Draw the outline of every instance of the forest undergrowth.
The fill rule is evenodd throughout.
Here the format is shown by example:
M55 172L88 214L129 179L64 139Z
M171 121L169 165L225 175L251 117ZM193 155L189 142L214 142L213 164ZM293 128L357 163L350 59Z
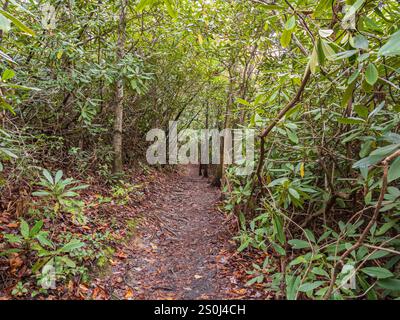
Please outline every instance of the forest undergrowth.
M399 235L400 185L400 76L400 6L397 0L198 0L108 0L29 1L1 0L0 6L0 290L2 299L56 299L61 298L94 299L167 297L175 298L228 297L295 300L400 299L400 242ZM234 278L220 281L221 286L210 285L211 275L187 261L190 270L200 277L191 283L188 275L182 276L182 288L154 292L138 283L140 275L153 270L148 266L131 276L131 282L115 277L116 292L101 278L109 269L121 272L138 253L125 252L136 231L145 234L160 224L171 230L170 218L180 214L187 219L177 230L184 233L196 221L211 233L206 241L212 249L208 256L199 244L198 255ZM160 128L170 138L170 121L178 122L178 129L241 129L255 132L254 157L232 164L227 159L222 138L218 164L204 165L198 188L188 186L179 166L150 165L146 159L151 142L146 139L150 130ZM182 185L187 187L181 198L190 201L203 194L205 202L195 209L178 204L175 212L167 206L172 196L177 203ZM152 203L159 203L163 198L167 209L151 220L140 219ZM237 166L255 168L250 175L237 175ZM170 248L156 245L155 254L170 254ZM214 238L218 231L231 233L229 237ZM209 225L203 221L211 209ZM155 278L165 280L165 270ZM221 266L221 252L228 269ZM252 148L246 145L240 153L246 153ZM209 200L219 191L218 199Z

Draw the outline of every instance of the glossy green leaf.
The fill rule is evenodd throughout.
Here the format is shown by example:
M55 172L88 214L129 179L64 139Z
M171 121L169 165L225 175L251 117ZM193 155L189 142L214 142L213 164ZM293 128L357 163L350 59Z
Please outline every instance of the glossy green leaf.
M30 229L28 223L23 219L21 219L20 222L20 231L22 236L26 239L30 238L29 237Z
M344 17L343 16L343 21L345 21L353 18L354 20L354 17L359 9L361 8L365 1L366 0L356 0L353 5L352 5L348 8L346 13Z
M285 30L286 30L290 31L294 29L296 25L296 19L294 15L292 16L286 21L285 26Z
M311 291L317 288L326 283L325 281L317 281L313 282L303 283L303 284L299 286L298 290L301 292L306 292Z
M339 117L341 118L337 118L337 120L339 123L346 124L352 124L350 125L357 124L361 124L365 122L365 120L360 118L352 117L345 118Z
M5 81L6 81L13 78L15 76L15 72L14 71L10 69L6 69L3 73L1 77L2 80Z
M290 240L288 242L293 248L294 249L299 249L310 248L310 243L306 241L302 240L294 239Z
M292 35L292 31L286 30L285 29L282 33L280 40L280 42L283 48L285 48L289 46L291 39Z
M398 31L391 35L389 39L380 49L378 53L379 55L384 56L395 56L400 54L400 30L398 30Z
M86 244L78 240L74 239L72 240L61 248L61 249L58 250L61 252L71 252L73 250L78 249L84 246Z
M319 34L322 38L326 38L332 35L333 34L333 30L331 29L321 29L317 32L319 32Z
M390 271L384 268L380 267L364 267L366 268L362 268L361 271L370 276L373 277L380 279L382 279L389 278L393 276L393 273Z
M369 157L362 159L356 162L353 166L353 168L367 168L380 162L384 158L381 156L369 156Z
M382 288L393 291L400 291L400 280L398 279L384 279L378 281L377 284Z
M379 75L378 71L376 67L373 63L370 63L367 67L365 73L366 80L368 84L373 85L377 82Z
M11 24L10 20L5 17L4 15L0 14L0 30L2 30L4 32L8 32L11 28Z
M48 170L44 169L42 173L43 173L43 175L47 180L50 184L54 184L54 182L53 178L51 174Z
M357 49L360 49L367 50L369 46L369 42L367 38L361 34L354 36L352 46Z
M395 159L390 166L388 173L388 182L391 182L399 178L400 178L400 157L399 157Z
M8 19L13 23L22 31L31 36L35 36L35 32L31 29L28 27L17 18L15 17L11 14L5 11L0 9L0 14L7 18Z

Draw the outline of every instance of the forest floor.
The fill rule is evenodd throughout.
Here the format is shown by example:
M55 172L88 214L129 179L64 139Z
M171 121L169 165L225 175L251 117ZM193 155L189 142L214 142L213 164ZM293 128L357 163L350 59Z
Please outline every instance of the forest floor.
M186 166L174 171L147 169L127 171L127 182L116 189L122 193L118 196L108 186L95 183L81 195L86 205L85 215L89 219L85 225L75 224L63 216L55 220L44 218L44 230L51 230L51 237L58 240L68 236L84 241L85 246L80 253L85 257L82 262L90 277L82 278L78 272L66 281L58 281L56 287L44 294L36 295L35 299L227 299L272 299L273 295L267 292L262 284L245 285L254 276L245 272L253 269L253 263L261 265L265 259L265 253L249 249L240 253L236 250L239 244L233 240L238 231L237 217L227 214L220 210L221 194L219 189L211 186L208 179L199 177L197 166ZM37 288L35 277L31 270L37 258L34 252L23 250L10 256L0 255L0 299L30 299ZM0 231L6 234L18 234L20 213L11 206L17 201L9 198L10 208L0 215ZM27 290L16 297L12 292L18 283L23 283ZM31 226L37 217L24 213ZM29 204L34 208L41 204L30 199ZM0 249L8 246L5 241L0 241Z
M207 180L198 176L198 169L193 166L180 168L179 173L170 174L153 192L142 205L133 237L125 244L122 255L123 261L112 266L101 280L101 287L107 291L111 299L248 299L265 298L265 293L245 286L247 275L244 270L251 267L245 257L237 255L235 242L233 241L232 220L227 220L227 216L217 210L217 204L220 198L220 191L216 188L211 187Z

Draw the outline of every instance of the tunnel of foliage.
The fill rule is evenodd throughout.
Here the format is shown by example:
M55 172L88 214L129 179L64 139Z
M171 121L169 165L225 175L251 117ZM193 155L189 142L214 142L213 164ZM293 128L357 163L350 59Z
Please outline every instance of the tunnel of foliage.
M169 121L180 120L180 127L248 128L257 130L254 171L251 176L237 176L232 165L210 167L215 184L220 184L224 194L223 207L227 214L238 221L238 251L265 252L265 262L248 271L253 276L247 285L261 287L285 299L382 299L399 297L400 241L399 237L400 189L400 104L400 3L395 0L197 0L108 0L32 0L26 1L2 0L0 12L0 46L1 72L0 95L0 209L1 215L0 260L17 270L21 254L30 257L32 263L17 284L12 283L12 295L20 296L48 294L41 286L43 268L56 262L66 281L77 274L86 275L82 261L102 259L110 248L101 248L103 235L79 239L68 233L51 234L51 225L70 222L85 226L87 206L80 195L99 183L119 194L128 190L124 174L131 166L146 169L146 134L152 127L167 129ZM18 220L17 228L8 222L10 216Z

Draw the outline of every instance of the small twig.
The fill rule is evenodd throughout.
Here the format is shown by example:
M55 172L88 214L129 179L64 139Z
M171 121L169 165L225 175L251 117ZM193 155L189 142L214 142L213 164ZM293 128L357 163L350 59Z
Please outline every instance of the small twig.
M380 246L376 246L367 244L363 244L363 246L373 249L376 249L389 252L397 255L400 255L400 251L397 251L389 248L385 248Z

